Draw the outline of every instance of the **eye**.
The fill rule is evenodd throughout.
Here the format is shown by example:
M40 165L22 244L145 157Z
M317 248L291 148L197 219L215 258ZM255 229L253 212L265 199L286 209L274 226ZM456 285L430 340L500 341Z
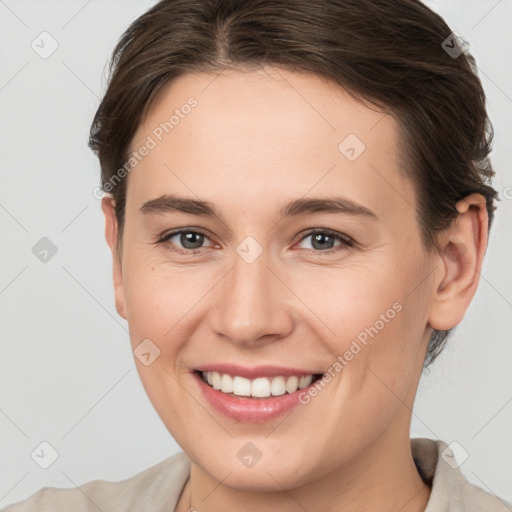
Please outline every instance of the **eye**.
M199 253L204 248L203 243L208 237L207 233L199 229L183 229L166 233L154 243L161 244L168 244L172 250L180 254L189 255L193 255ZM355 242L349 236L330 230L325 229L321 230L317 229L308 231L301 239L300 243L311 237L311 244L313 252L331 253L354 246ZM332 244L338 241L337 245ZM176 237L176 241L171 241Z
M318 230L310 230L306 235L302 237L301 242L311 237L311 245L314 252L319 252L330 253L345 249L348 247L352 247L356 244L351 238L335 231L329 230ZM333 245L334 241L339 241L339 245Z
M173 250L181 254L195 254L199 252L203 249L202 245L208 236L206 232L198 229L193 230L189 229L184 230L182 229L165 234L155 242L159 244L169 244ZM175 243L171 240L176 238ZM177 241L181 246L177 246Z

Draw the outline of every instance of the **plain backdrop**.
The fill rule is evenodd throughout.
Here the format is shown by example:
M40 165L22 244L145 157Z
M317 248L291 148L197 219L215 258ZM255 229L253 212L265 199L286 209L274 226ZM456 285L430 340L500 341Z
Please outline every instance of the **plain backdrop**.
M0 218L1 232L0 297L0 503L2 507L25 498L43 486L72 487L94 479L119 480L133 475L180 450L158 417L138 380L125 321L116 314L111 275L111 256L104 239L104 224L99 201L93 194L99 183L99 163L86 145L90 123L106 85L106 64L116 41L129 24L155 2L140 0L0 0ZM449 0L426 2L444 16L451 28L467 40L478 65L496 134L492 162L498 174L494 184L501 196L477 295L443 355L423 377L414 409L411 436L428 437L452 443L462 471L470 481L503 498L512 501L512 271L512 50L512 0ZM53 453L42 441L52 446L58 459L46 470L41 467L36 453Z

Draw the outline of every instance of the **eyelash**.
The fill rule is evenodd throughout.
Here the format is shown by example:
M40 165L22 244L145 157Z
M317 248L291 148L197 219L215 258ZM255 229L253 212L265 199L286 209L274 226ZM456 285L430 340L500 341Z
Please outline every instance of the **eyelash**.
M342 243L335 248L324 250L305 249L305 250L320 254L331 254L352 247L356 245L355 241L351 238L335 231L327 229L311 229L305 233L299 241L301 242L311 235L318 234L329 235ZM172 250L182 255L195 255L201 252L205 248L193 249L181 249L169 243L169 240L175 236L185 233L201 234L208 238L208 233L198 228L192 229L183 229L170 232L160 237L154 244L169 244Z

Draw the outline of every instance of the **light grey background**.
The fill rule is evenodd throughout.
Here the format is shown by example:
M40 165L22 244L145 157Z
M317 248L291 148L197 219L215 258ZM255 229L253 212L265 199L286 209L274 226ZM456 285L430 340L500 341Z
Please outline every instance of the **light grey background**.
M0 507L24 499L43 486L72 487L97 478L116 480L127 478L180 450L154 411L140 383L130 348L126 322L114 310L110 253L104 239L104 225L99 201L92 193L99 183L99 164L87 145L88 130L106 83L105 66L116 41L128 24L155 2L138 0L74 0L56 1L0 0L0 222L2 235L0 269L0 443ZM512 0L450 0L426 2L444 16L450 26L470 42L488 98L489 110L496 132L493 164L498 173L494 184L501 198L477 295L445 353L421 382L413 417L412 436L438 438L454 445L463 472L472 482L508 500L512 500L512 384L511 380L512 280L512 123ZM45 440L58 452L58 459L47 469L42 469L30 455ZM44 264L33 254L32 247L43 237L49 238L59 251ZM51 48L50 38L41 43L42 31L47 31L60 46L47 60L30 47L34 39L41 53Z

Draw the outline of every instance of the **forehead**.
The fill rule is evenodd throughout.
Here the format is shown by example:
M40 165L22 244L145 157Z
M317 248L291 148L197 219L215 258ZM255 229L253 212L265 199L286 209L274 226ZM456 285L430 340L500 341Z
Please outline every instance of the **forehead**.
M237 197L243 195L240 206L249 201L258 201L261 205L281 200L284 194L295 198L309 193L342 193L384 212L393 200L394 209L401 215L414 203L414 192L401 167L401 150L396 119L374 107L370 108L357 101L341 87L313 74L298 73L276 68L262 68L251 71L224 71L218 74L186 74L166 85L155 97L132 142L131 150L136 151L151 140L151 148L130 173L129 180L135 185L127 188L139 204L151 196L180 192L234 205Z
M207 129L214 127L239 134L239 140L244 134L264 136L279 132L286 139L273 142L278 145L287 139L310 138L313 142L325 136L334 135L332 139L335 143L341 135L355 133L365 142L374 145L380 141L387 144L389 149L394 149L396 123L393 117L383 113L377 106L367 107L340 86L320 76L310 73L300 73L273 67L265 67L252 70L225 70L216 74L196 73L187 73L164 86L155 97L139 131L149 132L163 122L168 121L174 112L179 113L180 122L173 127L173 135L177 135L179 123L191 113L194 119L186 124ZM193 97L198 105L189 111L186 105ZM382 125L374 137L372 133L378 123ZM182 109L187 110L183 118ZM260 131L262 127L266 127L265 132Z

